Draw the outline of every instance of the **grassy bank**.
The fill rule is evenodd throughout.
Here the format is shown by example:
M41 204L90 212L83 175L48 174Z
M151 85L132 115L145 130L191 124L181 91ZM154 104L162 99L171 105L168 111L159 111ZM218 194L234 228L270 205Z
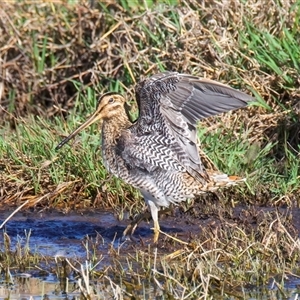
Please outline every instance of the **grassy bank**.
M141 7L135 6L133 2L121 1L118 5L94 3L93 8L87 4L39 4L28 2L13 4L6 3L2 11L1 58L3 56L1 92L1 165L3 180L11 197L8 202L6 192L2 203L14 205L30 197L32 205L47 193L52 193L50 204L56 204L71 194L75 203L87 202L92 204L97 194L102 194L100 202L106 206L106 199L112 199L118 205L137 196L131 189L111 178L107 178L98 149L99 139L99 129L95 126L63 152L55 153L53 149L57 142L85 119L94 110L97 97L108 89L126 93L132 100L134 85L140 78L161 70L170 70L190 73L220 81L253 94L258 99L258 106L219 118L202 122L201 128L208 133L202 139L203 148L225 173L249 176L249 187L255 200L256 191L263 189L266 197L273 200L279 199L294 200L293 194L299 190L298 178L299 174L299 77L299 33L298 29L299 9L292 3L282 8L278 2L267 8L256 1L221 7L218 3L204 7L193 2L176 5L146 3ZM62 183L66 184L63 191L57 187Z

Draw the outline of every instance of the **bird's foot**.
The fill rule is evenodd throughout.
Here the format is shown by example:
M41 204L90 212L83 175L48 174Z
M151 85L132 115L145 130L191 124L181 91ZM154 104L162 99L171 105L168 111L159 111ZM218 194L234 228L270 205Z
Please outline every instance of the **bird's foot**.
M123 239L127 239L129 237L132 241L132 237L139 223L144 220L147 219L151 218L151 214L148 212L144 212L142 213L137 215L133 220L126 228L123 233Z
M134 240L133 235L137 227L141 221L151 219L152 216L150 212L146 211L145 212L138 214L133 220L126 228L123 233L123 237L122 240L126 240L131 239L129 240L135 241L135 238ZM160 231L160 229L158 221L154 222L154 229L153 227L154 233L154 243L157 243ZM169 207L158 212L158 215L164 214L169 212L173 210Z
M127 226L123 233L123 239L127 239L129 236L130 240L137 226L137 224L133 224L133 222Z

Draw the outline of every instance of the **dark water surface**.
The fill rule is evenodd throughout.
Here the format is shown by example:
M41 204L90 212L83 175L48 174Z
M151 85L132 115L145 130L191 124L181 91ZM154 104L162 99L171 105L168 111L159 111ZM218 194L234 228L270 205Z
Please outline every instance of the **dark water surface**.
M110 264L109 248L113 247L117 250L123 242L120 238L129 221L118 221L112 212L97 211L97 212L72 213L64 214L57 212L40 212L28 213L20 212L11 218L1 231L0 238L0 247L4 250L4 231L10 238L12 251L17 244L24 246L27 242L30 250L46 257L55 257L60 264L62 258L83 260L90 259L86 246L89 240L98 241L94 255L101 258L100 267L104 267ZM12 269L10 284L5 283L8 281L0 277L0 299L81 299L76 278L69 278L67 282L63 282L54 274L48 273L40 276L39 272L16 273ZM269 285L261 289L244 290L242 296L236 297L228 297L223 299L300 299L300 278L289 276L285 282L284 297L274 282L270 281ZM187 223L184 219L174 219L174 215L162 219L160 223L162 231L171 234L175 233L180 239L190 234L199 232L199 220ZM109 279L104 277L102 281L92 283L97 295L95 299L122 299ZM163 292L156 291L153 286L145 285L141 282L139 294L141 299L165 299ZM153 223L142 222L136 231L135 236L151 243L153 235L151 228ZM299 218L294 218L294 225L300 230L300 209L294 212ZM1 212L0 217L0 224L5 220L10 212ZM201 220L202 223L209 220Z

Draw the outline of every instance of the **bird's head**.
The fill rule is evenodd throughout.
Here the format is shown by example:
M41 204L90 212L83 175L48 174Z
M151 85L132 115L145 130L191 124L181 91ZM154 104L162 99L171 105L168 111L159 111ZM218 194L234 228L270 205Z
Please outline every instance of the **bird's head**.
M101 96L98 102L96 110L87 120L60 143L55 149L57 150L67 143L81 131L90 125L101 119L106 120L119 116L124 113L124 107L126 103L124 97L118 93L110 92Z
M101 96L101 98L99 99L95 113L91 116L87 122L91 119L96 119L91 123L87 125L89 125L100 119L110 119L123 113L124 110L125 100L123 96L117 93L113 92L109 92Z

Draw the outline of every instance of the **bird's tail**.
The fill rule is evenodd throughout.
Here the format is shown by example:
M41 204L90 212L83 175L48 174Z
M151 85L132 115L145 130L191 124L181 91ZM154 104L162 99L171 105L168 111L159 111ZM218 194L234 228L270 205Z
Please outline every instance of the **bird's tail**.
M242 183L246 181L246 178L244 178L236 176L229 176L226 174L220 172L218 173L215 172L211 173L210 172L208 169L207 172L210 178L210 180L207 185L207 190L210 191L214 191L220 188L222 188L236 185Z
M220 188L225 187L227 187L235 185L242 183L246 181L246 178L244 178L237 176L229 176L220 171L217 167L204 152L200 149L199 150L200 158L209 179L205 189L208 191L215 191Z

